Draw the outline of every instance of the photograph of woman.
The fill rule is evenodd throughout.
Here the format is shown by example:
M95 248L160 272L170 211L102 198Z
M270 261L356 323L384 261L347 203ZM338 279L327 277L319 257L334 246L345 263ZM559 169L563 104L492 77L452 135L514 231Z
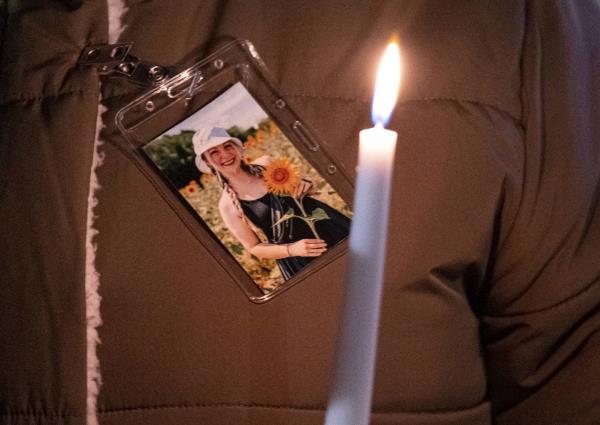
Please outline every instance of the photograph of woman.
M221 217L228 229L253 256L275 260L284 279L289 279L314 259L345 238L349 234L350 219L332 207L312 197L316 190L309 180L300 178L294 166L288 161L265 155L251 162L244 161L244 144L238 139L229 135L226 129L217 127L197 129L192 138L196 165L199 171L216 176L222 191L218 206ZM260 233L267 239L261 240Z
M236 83L192 114L144 146L144 151L165 177L219 241L227 255L232 256L263 294L270 294L316 259L327 255L333 247L348 236L352 214L350 207L295 146L241 83Z

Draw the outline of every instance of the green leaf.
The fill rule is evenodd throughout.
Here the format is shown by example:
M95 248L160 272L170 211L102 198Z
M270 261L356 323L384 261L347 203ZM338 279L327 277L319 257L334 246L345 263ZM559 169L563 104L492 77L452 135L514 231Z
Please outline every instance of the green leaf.
M295 217L294 210L291 208L289 208L287 212L278 220L271 226L274 227L279 224L285 221Z
M331 219L330 218L326 212L321 208L317 208L313 210L309 219L313 221L318 221L322 220Z

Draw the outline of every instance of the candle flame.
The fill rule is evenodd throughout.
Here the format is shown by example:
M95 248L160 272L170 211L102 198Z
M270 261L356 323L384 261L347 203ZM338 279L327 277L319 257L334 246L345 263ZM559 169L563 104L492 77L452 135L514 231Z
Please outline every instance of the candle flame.
M400 56L399 48L397 43L391 42L387 47L379 66L377 76L372 107L372 120L375 125L385 126L389 119L395 106L399 90L401 73Z

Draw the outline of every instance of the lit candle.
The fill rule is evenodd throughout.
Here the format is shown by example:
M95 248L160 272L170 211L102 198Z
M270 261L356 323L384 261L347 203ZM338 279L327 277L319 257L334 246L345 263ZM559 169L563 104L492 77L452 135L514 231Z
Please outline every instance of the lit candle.
M397 96L400 79L400 56L397 44L391 43L387 48L378 70L372 109L372 116L375 127L361 131L353 218L351 228L349 248L349 263L347 272L345 298L337 345L332 386L325 421L326 425L368 425L371 404L380 306L383 284L391 181L397 133L383 128L393 111Z

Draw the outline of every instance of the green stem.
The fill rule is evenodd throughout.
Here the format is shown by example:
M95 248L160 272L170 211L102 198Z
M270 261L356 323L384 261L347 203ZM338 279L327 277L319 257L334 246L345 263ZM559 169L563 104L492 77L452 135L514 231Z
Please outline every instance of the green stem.
M304 218L308 218L308 216L302 204L296 197L292 196L293 201L294 200L296 204L299 208ZM305 222L309 227L313 234L317 239L321 239L316 230L314 223L308 220L304 220Z

